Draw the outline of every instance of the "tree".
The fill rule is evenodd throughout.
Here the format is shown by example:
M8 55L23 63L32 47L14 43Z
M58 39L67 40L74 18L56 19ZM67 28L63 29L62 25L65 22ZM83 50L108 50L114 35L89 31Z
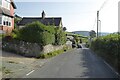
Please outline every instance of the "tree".
M66 31L68 29L65 27L63 27L63 31Z
M15 16L14 20L15 24L14 25L15 29L18 29L17 23L18 25L19 21L23 20L22 19L22 17L21 17L16 14L15 14L14 18Z
M89 33L90 37L90 39L96 37L96 32L93 30L92 29Z

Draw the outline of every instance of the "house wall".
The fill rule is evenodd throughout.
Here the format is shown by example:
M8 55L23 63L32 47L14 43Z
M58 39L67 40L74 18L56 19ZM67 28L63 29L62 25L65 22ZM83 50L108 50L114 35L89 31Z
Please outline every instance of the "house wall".
M1 20L0 24L1 22L0 26L0 30L2 30L6 32L11 32L14 28L14 18L12 18L7 16L1 15L3 16L0 15ZM7 22L8 22L8 23L7 24Z
M62 22L62 20L59 25L59 27L63 27Z
M13 17L14 15L14 9L11 4L10 8L10 12ZM11 24L12 28L13 30L14 28L14 18L12 18L12 23L11 21L12 25Z
M9 4L10 0L5 1L7 0L2 0L2 7L6 8L6 9L10 10L10 2Z
M10 32L14 29L14 18L0 14L0 30L2 30L9 33ZM5 8L9 10L12 17L13 15L14 17L14 9L12 5L9 4L11 3L6 2L8 1L2 0L2 5L0 5L0 6ZM9 0L8 0L9 2L11 1ZM7 22L6 23L6 24L3 23ZM7 24L8 21L8 26Z

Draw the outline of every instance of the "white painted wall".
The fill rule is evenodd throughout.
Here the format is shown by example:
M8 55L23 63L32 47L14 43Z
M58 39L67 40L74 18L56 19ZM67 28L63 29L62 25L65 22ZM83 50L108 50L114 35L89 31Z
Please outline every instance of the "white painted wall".
M10 0L2 0L2 7L6 8L6 9L10 10Z

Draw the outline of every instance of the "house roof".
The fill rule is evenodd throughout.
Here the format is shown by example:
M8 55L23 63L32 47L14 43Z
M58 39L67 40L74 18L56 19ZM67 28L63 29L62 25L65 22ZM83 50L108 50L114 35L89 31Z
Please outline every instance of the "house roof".
M44 18L44 19L41 17L23 17L23 19L18 23L19 27L20 25L23 26L29 23L36 22L34 21L38 21L44 24L45 25L52 25L59 26L61 21L61 17L51 18Z
M2 7L0 7L0 14L3 14L8 16L13 17L8 9L6 9Z
M11 1L11 5L12 5L14 9L18 9L17 8L13 0L9 0Z

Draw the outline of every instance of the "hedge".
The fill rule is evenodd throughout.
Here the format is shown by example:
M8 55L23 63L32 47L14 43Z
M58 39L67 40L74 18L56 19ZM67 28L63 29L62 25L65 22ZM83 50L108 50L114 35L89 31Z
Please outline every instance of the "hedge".
M66 35L62 28L58 27L56 27L55 30L55 45L62 45L66 43L66 38L67 40Z
M61 27L49 26L47 26L37 21L38 22L35 22L25 25L26 26L17 31L15 30L12 32L17 35L13 38L20 40L33 43L42 43L40 44L44 46L50 44L58 45L62 45L66 43L66 37L65 33Z
M34 22L32 23L26 25L26 26L19 30L19 33L17 35L19 40L22 40L28 42L37 43L41 43L41 45L53 44L55 41L54 32L55 34L54 27L52 26L48 27L50 26L46 26L39 22Z
M117 72L120 72L119 68L120 70L120 34L116 34L118 33L114 34L116 33L105 36L99 37L98 39L94 39L91 44L91 49L95 51L96 53L102 57L112 66L117 70L119 71Z

